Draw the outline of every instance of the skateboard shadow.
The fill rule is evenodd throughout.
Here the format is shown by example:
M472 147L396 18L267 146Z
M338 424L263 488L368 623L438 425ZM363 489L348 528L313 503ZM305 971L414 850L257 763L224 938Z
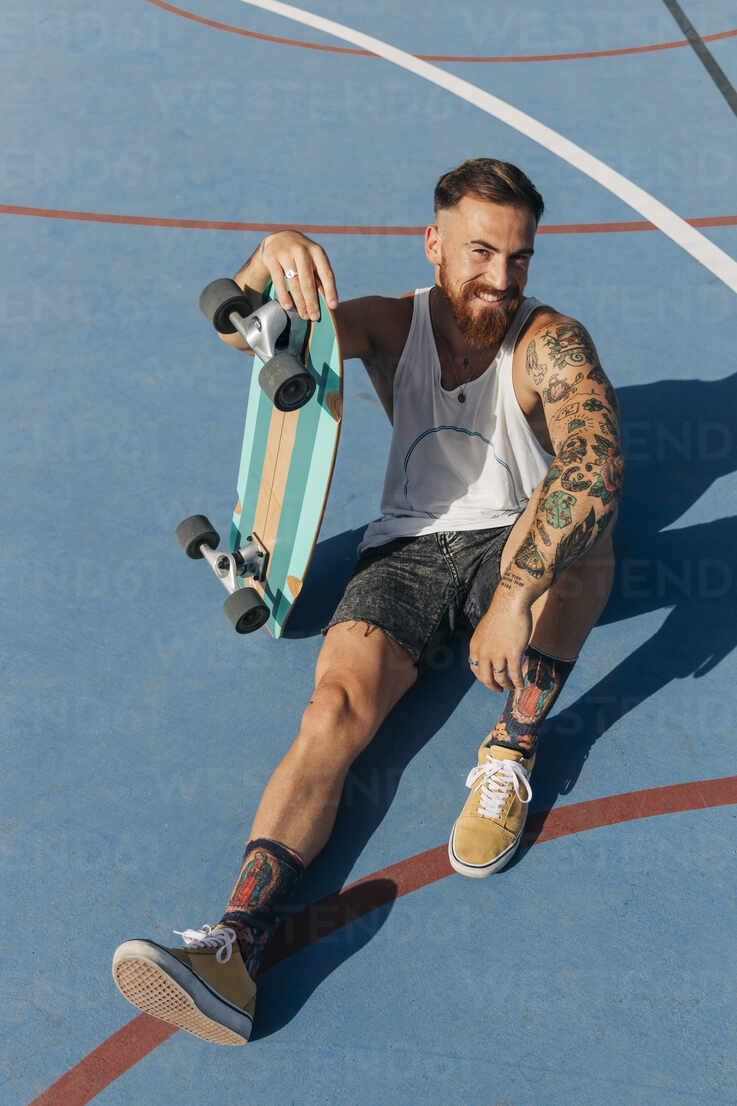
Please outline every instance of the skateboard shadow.
M559 796L571 794L592 745L614 724L676 679L704 677L734 649L737 639L735 584L737 577L737 518L731 516L667 531L719 478L737 469L737 377L735 373L719 381L671 380L619 389L624 447L627 464L625 491L616 532L617 569L612 594L598 625L610 624L662 609L668 612L658 630L574 702L550 718L543 732L535 775L533 810L550 811ZM467 665L467 640L456 634L442 653L442 662L426 669L352 768L331 841L306 874L303 901L315 903L346 881L365 845L388 812L406 766L453 714L473 681ZM299 974L287 959L262 978L263 1002L258 1031L264 1037L288 1022L327 975L378 932L393 907L384 881L377 880L377 909L362 916L360 930L349 924L332 934L328 942L316 939L299 959ZM349 573L361 529L332 538L317 547L307 596L302 597L292 616L304 634L316 633L329 619ZM654 741L659 748L669 730L701 739L730 715L730 696L721 703L696 703L690 715L676 723L665 702L632 743ZM428 825L428 848L438 844L450 827ZM525 859L521 849L512 864ZM534 821L538 833L545 820Z
M328 622L339 602L356 561L356 551L365 527L355 528L319 542L314 551L304 589L295 603L286 624L283 636L289 638L300 638L318 635Z

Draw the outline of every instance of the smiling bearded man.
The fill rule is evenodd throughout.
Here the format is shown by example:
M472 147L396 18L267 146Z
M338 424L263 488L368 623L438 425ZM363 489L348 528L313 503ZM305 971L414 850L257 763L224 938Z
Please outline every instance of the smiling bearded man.
M517 285L512 285L505 291L488 288L480 283L475 283L464 289L456 289L449 278L448 264L444 262L438 266L438 283L448 299L456 324L468 343L473 349L480 350L500 343L511 323L521 299L521 293Z
M456 285L451 277L449 261L444 260L437 266L438 276L437 283L447 297L456 325L469 345L477 351L500 344L508 329L521 302L521 287L511 279L505 289L489 287L487 281L474 279L464 285ZM479 239L471 243L483 250L488 246ZM442 226L443 217L440 213L437 226Z
M484 877L508 864L521 840L529 801L538 734L610 592L613 573L612 536L623 475L617 399L585 327L543 302L523 296L543 201L525 174L509 163L479 157L443 174L435 190L435 221L426 229L425 250L435 281L409 298L367 296L339 304L332 269L323 248L295 230L268 235L235 277L255 308L270 281L283 308L295 306L302 319L319 317L317 283L334 312L343 357L361 359L393 427L380 518L365 528L358 563L327 629L317 663L315 689L302 717L297 736L266 785L231 896L216 926L183 931L185 948L166 948L148 939L124 942L114 955L114 977L123 994L138 1007L213 1042L238 1045L249 1039L263 954L304 869L324 847L332 831L347 771L403 694L412 686L439 630L462 622L470 632L469 667L481 684L507 698L497 721L492 702L481 732L463 736L479 750L466 782L470 793L450 833L449 859L457 873ZM237 349L247 349L239 335L221 336Z

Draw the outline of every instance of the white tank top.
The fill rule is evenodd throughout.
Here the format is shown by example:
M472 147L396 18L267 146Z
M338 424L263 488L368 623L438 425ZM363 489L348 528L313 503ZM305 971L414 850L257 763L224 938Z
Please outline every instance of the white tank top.
M543 304L535 298L523 298L496 356L481 376L448 392L441 387L441 369L429 312L429 288L415 290L411 326L394 377L392 438L381 504L381 517L368 525L358 549L359 553L397 538L443 531L472 530L509 525L521 514L533 491L547 473L554 457L540 446L517 401L512 380L513 353L519 334L532 312ZM466 402L459 402L458 395L462 390Z

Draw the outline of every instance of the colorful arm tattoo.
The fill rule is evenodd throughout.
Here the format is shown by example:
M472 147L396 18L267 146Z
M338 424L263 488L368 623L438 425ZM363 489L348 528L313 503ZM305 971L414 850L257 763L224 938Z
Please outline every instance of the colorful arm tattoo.
M531 384L541 399L555 458L543 483L534 523L502 582L508 591L524 591L532 600L544 592L565 569L592 547L613 519L621 494L624 469L620 440L618 403L613 387L600 364L593 341L584 327L573 319L562 319L548 325L529 342L524 365Z

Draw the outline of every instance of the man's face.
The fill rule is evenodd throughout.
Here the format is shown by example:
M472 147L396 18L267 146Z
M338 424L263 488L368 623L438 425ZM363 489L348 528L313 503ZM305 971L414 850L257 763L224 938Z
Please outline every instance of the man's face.
M471 346L480 349L499 344L507 330L520 302L527 279L529 262L532 255L536 228L534 216L527 208L493 203L467 194L455 207L439 211L436 225L427 229L426 253L436 270L436 281L447 296L457 325Z

